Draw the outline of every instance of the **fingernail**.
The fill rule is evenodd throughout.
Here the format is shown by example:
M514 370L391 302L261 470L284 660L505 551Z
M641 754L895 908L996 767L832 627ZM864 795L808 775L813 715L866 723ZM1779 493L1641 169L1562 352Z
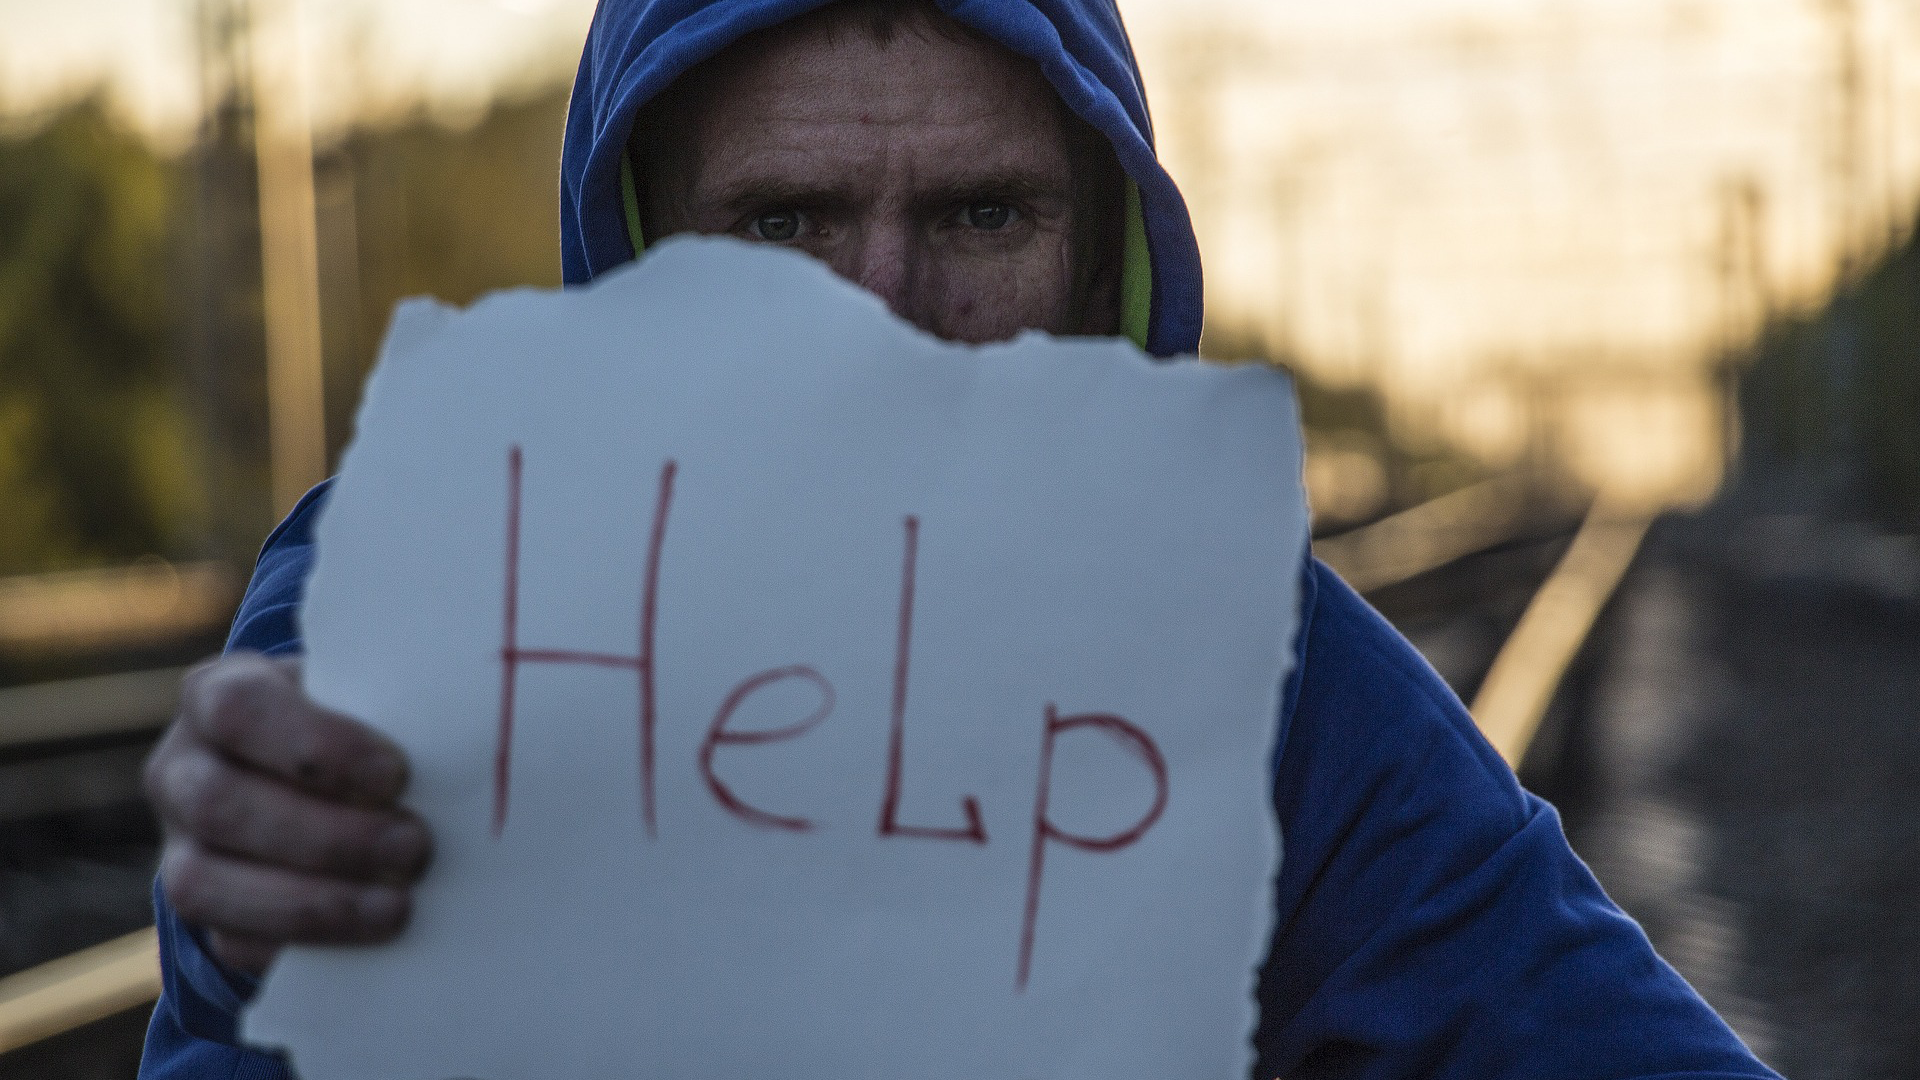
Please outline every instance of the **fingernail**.
M407 903L405 895L398 889L381 886L375 886L361 890L355 901L357 913L363 924L372 927L387 927L396 924L403 916Z
M425 854L427 839L424 828L412 821L404 821L386 827L380 834L375 843L375 858L381 867L397 870L410 870L416 867Z

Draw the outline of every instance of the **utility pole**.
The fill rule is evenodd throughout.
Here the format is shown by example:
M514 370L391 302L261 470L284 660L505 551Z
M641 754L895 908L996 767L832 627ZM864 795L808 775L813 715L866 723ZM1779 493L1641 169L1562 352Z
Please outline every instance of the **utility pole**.
M1756 338L1764 332L1773 307L1767 241L1768 207L1765 190L1757 177L1742 173L1724 178L1719 189L1720 227L1715 262L1720 308L1720 328L1715 371L1719 385L1722 432L1722 466L1729 475L1738 467L1741 443L1739 372L1751 355Z
M258 176L272 501L276 516L285 514L305 491L325 478L327 468L316 211L311 123L307 98L305 55L300 0L252 0L250 24L253 84L256 104L254 128Z
M1833 222L1840 259L1841 283L1850 283L1858 273L1866 253L1862 249L1866 236L1867 183L1866 154L1867 134L1864 123L1865 71L1861 45L1859 0L1820 0L1819 7L1831 37L1833 94L1830 142L1828 146Z
M195 0L201 102L200 126L192 156L192 225L185 237L185 293L190 299L182 356L198 408L199 427L204 434L200 474L210 515L200 553L237 562L251 556L267 523L267 471L256 467L267 456L264 411L264 345L257 295L259 248L251 59L246 0Z
M1881 212L1885 218L1884 246L1887 252L1896 252L1906 237L1908 209L1902 171L1904 160L1902 155L1901 62L1904 43L1912 40L1903 5L1884 5L1880 52L1883 71L1879 84L1880 114L1880 145L1882 196Z

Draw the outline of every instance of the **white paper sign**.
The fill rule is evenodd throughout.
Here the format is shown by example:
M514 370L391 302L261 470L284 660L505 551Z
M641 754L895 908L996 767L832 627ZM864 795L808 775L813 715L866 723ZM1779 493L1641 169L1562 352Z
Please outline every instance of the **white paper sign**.
M394 735L415 765L410 800L435 831L437 850L406 933L387 948L288 950L243 1021L250 1042L286 1048L305 1080L747 1080L1241 1080L1250 1069L1254 973L1268 943L1278 844L1269 791L1279 692L1289 664L1306 525L1291 388L1271 369L1151 362L1124 342L1026 338L974 349L934 341L807 258L726 241L685 240L581 290L497 294L465 312L414 302L400 311L318 536L318 559L303 615L311 694Z

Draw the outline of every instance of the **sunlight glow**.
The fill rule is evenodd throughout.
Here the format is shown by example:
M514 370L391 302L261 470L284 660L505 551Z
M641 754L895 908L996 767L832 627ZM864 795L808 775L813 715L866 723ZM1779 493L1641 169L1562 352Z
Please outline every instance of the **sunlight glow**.
M1812 305L1849 271L1909 228L1920 180L1920 11L1904 0L1408 0L1122 0L1155 108L1162 152L1192 205L1208 269L1209 326L1337 384L1379 385L1403 435L1440 440L1497 468L1543 453L1587 485L1691 500L1711 491L1722 467L1723 358L1752 336L1768 315ZM422 108L455 126L476 119L496 97L568 79L594 5L586 0L307 0L309 95L320 140L350 124ZM107 85L130 120L161 138L184 142L199 107L191 0L0 0L0 119L44 109L93 85ZM1368 476L1352 462L1322 472Z
M1837 5L1798 0L1365 0L1336 5L1248 0L1123 0L1158 119L1162 153L1192 204L1208 271L1209 322L1334 382L1378 384L1409 434L1439 437L1495 465L1513 460L1531 432L1557 461L1590 486L1686 501L1710 494L1722 466L1720 355L1751 337L1766 314L1816 303L1854 256L1872 254L1905 228L1920 191L1920 141L1905 133L1920 116L1920 17L1896 0Z

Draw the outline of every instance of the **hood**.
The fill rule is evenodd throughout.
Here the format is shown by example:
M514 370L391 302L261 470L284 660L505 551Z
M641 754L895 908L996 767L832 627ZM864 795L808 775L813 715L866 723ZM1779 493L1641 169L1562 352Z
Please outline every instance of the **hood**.
M1123 326L1125 333L1153 355L1168 356L1196 351L1203 317L1199 252L1183 198L1158 161L1137 64L1114 0L937 0L941 10L1036 62L1068 107L1109 139L1130 182L1126 252L1123 274ZM640 107L682 73L744 35L822 6L829 0L601 0L592 23L570 102L562 161L561 224L563 270L568 284L581 284L636 257L637 229L630 228L631 176L625 172L625 146Z

